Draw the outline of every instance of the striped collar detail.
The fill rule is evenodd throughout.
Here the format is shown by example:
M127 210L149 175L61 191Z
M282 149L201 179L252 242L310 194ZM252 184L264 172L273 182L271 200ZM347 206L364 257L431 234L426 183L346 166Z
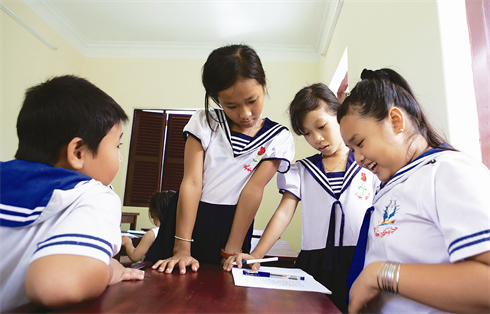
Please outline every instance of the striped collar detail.
M0 225L10 227L20 227L29 225L36 222L41 215L48 204L55 190L65 191L72 189L79 184L93 180L89 177L77 172L40 163L21 160L14 160L1 163L0 182Z
M253 138L243 134L238 133L234 134L230 129L226 115L222 109L215 109L218 119L220 125L223 129L233 151L234 157L245 155L256 150L269 141L282 131L287 129L286 127L272 121L267 118L264 119L264 125Z
M439 155L450 151L438 148L433 148L428 150L399 170L397 172L389 181L385 183L381 183L377 190L373 200L373 203L377 201L381 196L390 190L399 183L404 182L411 174L427 164L435 162L435 158Z
M32 209L13 206L2 204L0 202L0 225L8 227L21 227L29 225L36 221L42 213L46 206L40 206Z
M303 159L299 160L300 163L304 165L307 170L312 176L323 188L326 192L330 194L333 198L338 199L343 192L348 188L356 174L362 169L355 161L354 153L350 152L348 158L342 186L340 193L336 196L333 190L328 181L327 176L323 168L321 154L314 155L310 157Z

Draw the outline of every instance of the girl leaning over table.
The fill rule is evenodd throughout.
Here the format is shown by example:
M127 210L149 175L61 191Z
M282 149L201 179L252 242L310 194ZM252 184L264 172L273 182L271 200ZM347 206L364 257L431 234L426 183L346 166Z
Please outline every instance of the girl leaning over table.
M346 145L354 151L358 163L378 176L382 183L373 200L374 207L367 211L360 234L349 279L353 284L350 291L349 312L354 313L367 310L384 313L490 312L490 172L483 164L449 146L429 123L406 80L394 70L382 69L377 71L363 70L360 81L344 101L338 112L341 133Z
M147 261L156 262L153 267L161 272L171 273L174 267L178 266L181 274L186 274L186 267L190 266L193 271L197 271L200 263L209 263L220 264L222 259L241 252L250 252L251 239L254 218L260 204L265 186L277 172L288 172L294 153L294 143L291 133L283 126L266 118L261 118L266 92L266 76L259 57L251 47L244 45L231 45L216 49L209 56L203 67L202 80L206 92L205 99L205 109L197 110L183 130L186 140L184 163L184 175L179 192L172 199L166 212L157 238L147 254ZM209 98L218 106L210 107Z

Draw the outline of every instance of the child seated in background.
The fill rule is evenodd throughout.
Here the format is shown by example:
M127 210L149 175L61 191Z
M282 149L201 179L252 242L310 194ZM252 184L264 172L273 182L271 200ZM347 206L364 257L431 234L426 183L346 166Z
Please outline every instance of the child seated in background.
M166 209L169 202L172 197L176 192L171 190L165 191L157 192L151 197L149 205L149 214L150 220L152 220L156 227L150 230L144 235L139 243L135 249L133 246L132 240L126 236L122 236L122 244L126 250L128 256L132 262L136 262L141 261L150 247L153 243L158 233L163 214Z
M119 150L123 122L128 120L126 113L110 96L86 80L73 76L62 76L53 78L27 90L17 121L19 144L14 160L0 163L0 250L2 257L0 268L0 312L4 312L31 301L49 307L64 307L99 296L107 286L123 280L143 279L144 273L140 270L125 268L112 257L118 252L121 244L120 228L121 214L121 200L109 185L117 173L122 159Z

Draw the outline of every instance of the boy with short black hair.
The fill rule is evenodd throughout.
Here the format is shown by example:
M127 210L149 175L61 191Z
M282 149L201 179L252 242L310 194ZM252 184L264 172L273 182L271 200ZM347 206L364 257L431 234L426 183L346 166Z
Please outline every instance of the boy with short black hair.
M109 185L117 173L121 160L119 149L123 123L128 121L126 113L112 98L87 80L74 76L67 75L54 78L27 90L24 102L18 117L17 128L19 147L14 160L0 163L0 249L2 258L0 268L0 313L31 301L50 307L62 307L96 297L104 291L106 286L124 280L143 279L143 271L123 267L119 262L111 258L119 251L121 244L120 226L121 212L121 201Z

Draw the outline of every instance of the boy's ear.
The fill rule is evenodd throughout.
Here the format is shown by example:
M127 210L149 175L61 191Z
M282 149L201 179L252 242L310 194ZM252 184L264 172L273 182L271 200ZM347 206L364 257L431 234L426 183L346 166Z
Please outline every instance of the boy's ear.
M75 137L67 144L66 151L66 160L69 165L75 170L79 170L83 168L85 154L88 153L85 147L83 140L79 137Z
M393 129L393 132L396 134L402 133L405 129L405 118L404 114L402 110L396 107L392 107L389 112L389 116L391 125Z

